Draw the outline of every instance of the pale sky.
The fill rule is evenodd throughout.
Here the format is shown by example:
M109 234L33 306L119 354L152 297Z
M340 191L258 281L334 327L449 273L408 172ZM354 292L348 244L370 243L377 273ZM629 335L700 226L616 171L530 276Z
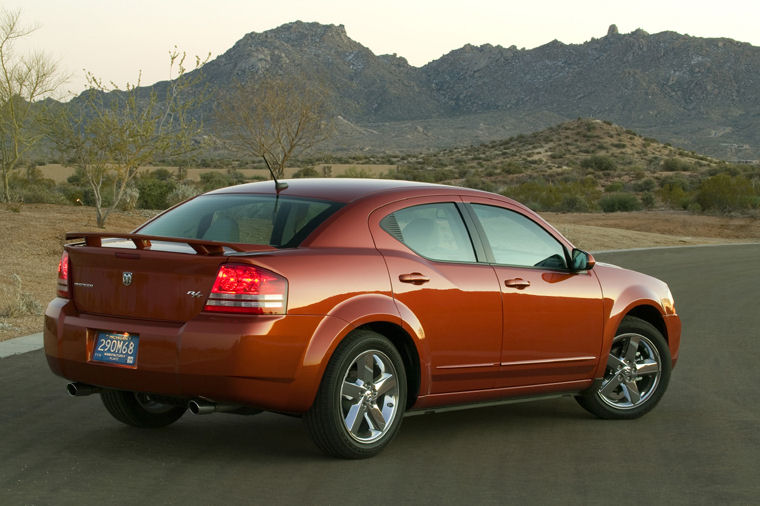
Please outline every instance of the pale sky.
M348 36L378 54L395 53L406 58L413 66L420 66L468 43L479 45L486 43L530 49L557 39L570 45L606 36L608 26L615 23L622 34L639 28L653 34L668 30L699 37L726 37L760 46L760 3L756 0L687 1L679 0L521 0L517 2L506 0L391 0L370 2L359 0L320 1L316 0L131 0L124 2L108 0L6 0L1 5L7 9L22 9L22 24L36 24L40 28L27 38L19 49L41 50L58 61L62 69L71 75L61 95L81 92L85 88L84 68L104 80L119 84L134 83L140 70L143 74L142 84L148 84L168 78L168 52L175 46L189 54L215 57L223 53L247 33L265 31L295 20L345 25Z

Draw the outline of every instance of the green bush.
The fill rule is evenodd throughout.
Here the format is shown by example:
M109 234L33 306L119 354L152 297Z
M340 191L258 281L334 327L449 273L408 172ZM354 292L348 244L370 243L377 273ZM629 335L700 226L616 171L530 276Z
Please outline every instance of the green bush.
M615 163L610 157L601 155L593 155L593 156L585 158L581 161L581 167L591 170L604 172L611 171L615 169Z
M168 207L168 202L167 197L174 189L176 183L169 178L165 179L155 178L151 172L151 175L138 177L135 184L139 192L139 198L137 204L138 207L146 209L164 209Z
M668 158L662 162L662 170L670 172L680 171L684 171L689 172L695 169L694 165L684 160L676 158Z
M680 184L674 183L667 183L659 191L660 196L664 203L671 208L676 209L687 209L687 208L692 200L692 194L686 190Z
M641 209L641 203L636 195L629 193L617 192L604 195L599 201L599 205L604 212L614 212L635 211Z
M719 174L703 181L695 197L695 201L706 211L713 211L726 212L747 210L757 205L757 195L750 180L742 176L731 176L727 174Z
M570 181L555 183L549 183L542 179L525 182L508 188L501 193L523 203L534 210L541 211L570 212L584 212L594 209L594 204L601 194L595 181L591 178L586 178L582 180Z
M183 182L176 185L172 191L166 196L167 207L169 207L177 204L195 196L202 192L194 185Z
M654 179L650 178L646 178L641 180L634 183L634 190L641 192L651 192L658 186Z

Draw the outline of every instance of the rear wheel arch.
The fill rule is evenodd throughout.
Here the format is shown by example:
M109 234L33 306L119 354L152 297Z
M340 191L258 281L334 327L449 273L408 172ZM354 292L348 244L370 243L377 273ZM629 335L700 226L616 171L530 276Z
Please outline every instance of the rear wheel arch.
M401 327L391 322L379 321L363 325L358 329L369 329L382 335L391 341L391 342L401 355L406 370L407 384L407 409L411 407L416 401L420 391L421 379L421 369L419 353L415 345L412 337Z

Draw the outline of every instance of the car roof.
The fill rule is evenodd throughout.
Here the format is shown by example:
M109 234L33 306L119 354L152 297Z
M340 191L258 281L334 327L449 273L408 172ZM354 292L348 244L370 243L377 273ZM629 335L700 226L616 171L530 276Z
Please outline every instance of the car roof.
M398 193L423 195L428 194L475 194L511 200L495 194L459 187L430 183L387 179L315 178L279 180L287 183L288 187L279 192L279 196L305 197L347 203L371 196L387 193ZM208 193L212 194L246 193L251 194L275 194L275 184L272 180L244 184L223 188Z

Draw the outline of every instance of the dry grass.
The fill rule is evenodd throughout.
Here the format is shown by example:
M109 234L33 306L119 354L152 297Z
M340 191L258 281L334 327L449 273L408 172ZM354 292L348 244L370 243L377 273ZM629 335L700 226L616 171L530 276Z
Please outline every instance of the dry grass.
M78 231L97 231L93 208L39 204L26 204L16 213L0 207L0 326L0 340L42 331L43 321L40 311L55 295L57 265L61 254L65 232ZM701 216L672 212L640 212L636 213L594 214L543 214L546 218L556 226L578 246L588 250L599 250L641 247L715 243L737 241L760 241L760 220L748 218L732 218ZM128 213L116 212L109 217L106 230L113 232L128 232L152 215L151 211L136 211Z

